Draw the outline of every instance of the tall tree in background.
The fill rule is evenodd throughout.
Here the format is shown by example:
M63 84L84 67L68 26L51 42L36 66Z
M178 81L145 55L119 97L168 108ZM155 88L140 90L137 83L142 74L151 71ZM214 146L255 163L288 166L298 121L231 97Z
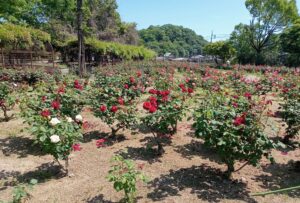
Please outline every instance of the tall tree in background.
M281 45L283 51L288 54L287 57L287 62L286 60L287 65L292 66L299 66L300 64L300 19L296 21L295 22L292 27L290 27L284 30L280 37Z
M289 25L298 17L298 13L295 0L246 0L245 4L247 8L252 16L252 19L248 28L248 33L250 41L249 41L252 47L256 52L257 56L256 57L256 63L260 64L262 60L261 57L261 53L263 49L267 47L270 39L274 34L282 31L285 27Z
M82 11L83 4L83 0L77 0L77 19L78 43L78 62L80 74L81 78L84 74L85 76L85 52L84 39L84 35L82 27L83 17L83 9Z

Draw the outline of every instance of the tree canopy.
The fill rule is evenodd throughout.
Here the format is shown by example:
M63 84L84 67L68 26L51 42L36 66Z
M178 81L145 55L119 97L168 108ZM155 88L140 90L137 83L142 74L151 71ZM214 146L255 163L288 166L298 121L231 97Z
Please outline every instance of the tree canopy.
M204 48L204 50L206 54L211 55L217 57L219 57L224 62L234 56L236 51L235 50L232 46L228 41L218 41L213 43L207 44Z
M248 30L247 32L249 39L250 44L257 54L257 63L261 63L260 57L260 53L267 47L271 37L276 33L280 32L287 26L291 25L294 20L298 17L298 13L296 4L295 0L246 0L245 4L250 13L252 17L250 24L247 28Z
M179 26L167 24L162 26L150 26L149 28L141 30L139 33L141 39L141 43L147 47L156 51L159 55L163 55L168 52L174 54L172 55L186 57L193 55L201 54L204 46L208 42L201 36L196 34L193 30Z

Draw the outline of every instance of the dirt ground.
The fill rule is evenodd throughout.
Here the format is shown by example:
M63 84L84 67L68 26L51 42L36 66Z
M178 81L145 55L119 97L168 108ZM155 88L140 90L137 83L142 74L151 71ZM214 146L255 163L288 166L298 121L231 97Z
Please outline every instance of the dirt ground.
M27 202L38 203L44 202L55 203L66 203L87 202L91 203L114 202L119 202L123 194L115 192L110 182L106 178L110 165L110 158L115 154L120 153L126 157L133 159L138 164L144 164L143 172L151 181L146 185L138 183L138 202L163 202L167 203L196 202L257 202L284 203L300 202L300 190L284 194L271 195L263 197L252 197L250 193L272 190L300 184L300 173L295 171L291 160L300 161L300 150L283 149L284 151L274 150L272 153L276 161L272 166L266 159L262 160L260 167L247 166L240 171L234 174L232 180L224 180L221 173L226 170L225 165L221 164L215 154L204 147L201 140L194 138L190 123L180 122L178 132L169 143L165 143L165 153L161 158L154 157L146 150L146 146L151 142L151 134L133 133L129 131L121 132L126 139L116 143L108 143L106 147L96 148L95 141L111 131L98 119L92 116L90 112L83 112L84 119L88 121L90 126L81 145L83 150L71 154L70 169L71 177L62 176L58 165L54 163L52 157L42 153L38 146L33 145L33 140L26 131L21 131L25 126L19 118L0 123L0 200L6 201L10 199L13 186L19 183L26 183L32 178L38 179L39 183L30 191L32 198ZM266 131L270 137L282 136L285 128L279 117L270 117L266 119L267 127ZM278 107L278 102L274 102L271 110L275 112ZM241 166L242 162L236 166Z

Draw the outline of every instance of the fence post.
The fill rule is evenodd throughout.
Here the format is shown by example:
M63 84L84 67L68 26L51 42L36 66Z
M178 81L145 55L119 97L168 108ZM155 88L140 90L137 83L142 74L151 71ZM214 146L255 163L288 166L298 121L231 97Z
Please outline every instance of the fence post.
M1 47L2 63L3 68L5 68L5 61L3 48Z

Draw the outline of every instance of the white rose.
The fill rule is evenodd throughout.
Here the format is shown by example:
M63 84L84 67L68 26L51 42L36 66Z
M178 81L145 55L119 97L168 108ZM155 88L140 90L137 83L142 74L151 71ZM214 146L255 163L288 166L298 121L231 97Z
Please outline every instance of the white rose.
M57 124L61 123L59 119L55 118L53 118L50 120L50 124L53 126L57 125Z
M73 122L73 119L71 117L66 117L68 123L69 121L69 123Z
M60 137L57 135L53 135L50 137L51 143L58 143L60 141Z
M78 122L82 122L83 119L81 115L76 115L75 120Z

